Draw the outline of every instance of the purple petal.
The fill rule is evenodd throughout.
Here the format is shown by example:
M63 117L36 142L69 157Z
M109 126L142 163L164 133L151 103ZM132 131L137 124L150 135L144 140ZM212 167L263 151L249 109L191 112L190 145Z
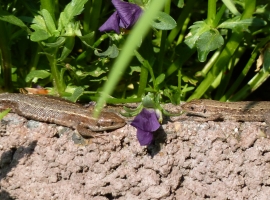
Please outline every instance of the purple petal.
M120 34L120 27L119 29L120 18L117 13L117 11L115 11L109 18L99 29L99 31L103 32L108 31L112 31L112 30L116 32L118 34Z
M117 11L119 16L121 20L120 21L119 26L126 29L131 27L137 20L140 16L142 12L142 10L138 5L126 2L119 0L112 0L112 2Z
M141 146L150 145L152 143L153 139L153 134L150 132L146 132L142 130L138 129L137 130L137 138Z
M148 132L152 132L157 130L160 126L160 125L157 118L155 111L150 111L146 109L143 109L140 114L137 115L132 122L131 125L137 128L138 129Z

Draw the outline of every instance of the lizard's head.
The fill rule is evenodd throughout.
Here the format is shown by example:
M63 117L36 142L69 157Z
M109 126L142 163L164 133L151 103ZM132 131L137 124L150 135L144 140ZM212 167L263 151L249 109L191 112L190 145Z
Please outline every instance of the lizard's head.
M112 112L102 112L96 122L96 126L97 126L99 131L110 130L111 130L123 127L126 123L125 120L116 114Z

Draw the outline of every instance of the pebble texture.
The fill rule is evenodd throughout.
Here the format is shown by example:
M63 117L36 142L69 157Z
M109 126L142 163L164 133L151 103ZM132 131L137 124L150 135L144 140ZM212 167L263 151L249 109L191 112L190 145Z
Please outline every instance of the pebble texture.
M89 199L98 200L117 199L121 200L132 199L152 200L159 199L203 199L207 198L220 200L224 199L269 199L270 189L270 141L265 133L260 130L264 129L264 123L252 122L247 123L227 122L203 122L185 121L167 122L155 133L156 143L147 147L141 147L136 138L136 129L129 125L108 134L104 137L90 140L87 145L74 144L74 131L65 127L28 120L15 114L8 114L1 123L0 132L0 199L6 200L13 199L26 200L30 199L49 200L64 200L68 199L77 200L85 200Z

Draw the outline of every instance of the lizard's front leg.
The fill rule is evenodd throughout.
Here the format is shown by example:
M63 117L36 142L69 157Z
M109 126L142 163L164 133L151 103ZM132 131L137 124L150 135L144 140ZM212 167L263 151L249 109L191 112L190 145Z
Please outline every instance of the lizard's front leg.
M88 138L90 137L95 138L99 137L97 138L103 138L103 140L105 135L106 137L106 134L100 132L96 132L92 131L88 128L86 128L86 127L82 125L78 125L76 128L76 129L82 137L86 137Z

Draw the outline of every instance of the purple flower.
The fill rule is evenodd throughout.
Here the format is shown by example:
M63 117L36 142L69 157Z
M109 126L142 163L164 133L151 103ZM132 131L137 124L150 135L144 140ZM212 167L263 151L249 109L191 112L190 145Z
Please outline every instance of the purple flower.
M116 9L116 10L109 18L99 29L99 31L103 32L112 30L119 34L120 32L120 27L126 29L128 29L134 25L137 20L140 16L142 12L142 10L138 5L126 2L119 0L112 0L112 3Z
M148 145L152 143L153 139L153 134L152 132L156 131L160 126L155 111L151 111L146 109L143 109L140 114L137 115L132 122L131 125L137 128L137 137L141 146Z

